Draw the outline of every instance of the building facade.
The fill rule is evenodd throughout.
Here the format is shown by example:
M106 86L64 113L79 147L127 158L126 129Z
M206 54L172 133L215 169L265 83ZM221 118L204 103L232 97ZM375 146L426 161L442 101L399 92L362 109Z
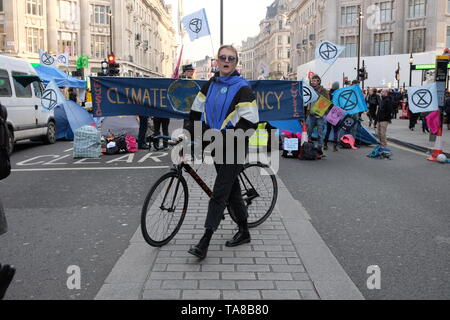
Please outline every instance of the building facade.
M266 79L268 78L275 79L282 79L287 77L291 68L290 62L291 48L291 35L290 26L287 15L298 1L296 0L275 0L267 9L266 17L260 23L260 31L257 36L248 38L247 40L242 42L241 57L242 55L242 73L244 77L250 80L256 80L262 76Z
M0 53L24 59L35 63L39 61L38 54L39 48L51 54L69 53L70 66L67 71L74 71L76 67L76 60L79 55L89 56L89 68L85 71L85 75L95 74L101 71L101 63L112 50L120 66L121 76L169 77L173 71L176 52L176 41L171 12L171 7L166 5L163 0L0 0Z
M359 34L361 37L361 57L367 57L393 55L418 54L429 52L442 52L445 48L450 46L450 1L446 0L301 0L288 15L291 25L292 48L291 62L294 67L294 74L297 67L305 64L315 59L315 48L322 40L328 40L346 47L342 58L358 57ZM361 13L361 34L359 30L359 19Z

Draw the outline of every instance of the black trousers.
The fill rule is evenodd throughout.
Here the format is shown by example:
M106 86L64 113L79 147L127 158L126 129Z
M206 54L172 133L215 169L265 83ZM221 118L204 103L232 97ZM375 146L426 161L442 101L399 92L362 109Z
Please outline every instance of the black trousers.
M153 120L154 126L154 135L157 136L161 135L161 127L162 129L162 134L165 136L169 136L169 129L170 119L163 118L159 118L155 117ZM164 147L167 147L168 145L167 141L164 141L163 144Z
M146 134L148 127L148 121L149 117L147 116L139 116L140 125L139 126L138 141L138 145L144 145L146 142Z
M337 126L333 126L331 123L327 122L327 130L324 141L327 144L329 142L329 138L331 133L331 130L333 130L334 138L335 145L338 145L339 139L338 135L339 129L339 127Z
M205 223L205 228L214 231L218 229L224 213L227 203L231 206L235 217L238 224L240 224L247 221L248 216L248 212L242 197L240 185L238 178L239 174L243 168L243 165L239 164L215 164L217 175L213 190L213 194L209 202L208 211Z

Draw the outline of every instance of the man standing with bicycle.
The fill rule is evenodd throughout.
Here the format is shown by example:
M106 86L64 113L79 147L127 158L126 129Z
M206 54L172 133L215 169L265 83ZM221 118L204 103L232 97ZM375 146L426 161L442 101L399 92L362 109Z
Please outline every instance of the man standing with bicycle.
M236 70L238 59L238 52L233 46L225 45L218 50L218 65L219 71L203 87L197 96L192 106L189 118L191 120L186 127L193 137L193 121L201 121L204 129L210 129L220 131L224 137L227 130L233 130L241 129L245 131L256 128L259 121L258 109L255 96L249 84ZM205 225L205 233L197 245L191 248L188 252L202 260L206 257L210 241L213 234L218 228L222 219L227 203L231 208L240 229L233 239L226 242L226 246L233 247L247 243L251 241L247 220L248 212L242 197L238 176L245 164L235 157L233 163L223 163L217 160L213 154L217 175L213 190L213 194L210 200ZM223 159L227 159L226 153L231 152L230 147L234 148L236 153L234 142L227 144L224 138L224 150Z

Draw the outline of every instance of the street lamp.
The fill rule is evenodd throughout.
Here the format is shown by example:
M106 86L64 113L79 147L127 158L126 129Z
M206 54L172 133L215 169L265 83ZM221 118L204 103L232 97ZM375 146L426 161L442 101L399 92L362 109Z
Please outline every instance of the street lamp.
M409 83L409 87L412 87L412 78L413 64L414 60L412 52L409 59L410 67L410 74Z
M361 51L361 42L362 38L361 33L362 21L364 18L363 13L364 12L360 11L359 16L358 38L358 50L357 69L357 79L359 80L360 65Z
M112 14L112 10L110 9L109 13L107 15L109 16L110 32L110 52L112 55L114 51L113 48L113 44L112 21L113 16Z

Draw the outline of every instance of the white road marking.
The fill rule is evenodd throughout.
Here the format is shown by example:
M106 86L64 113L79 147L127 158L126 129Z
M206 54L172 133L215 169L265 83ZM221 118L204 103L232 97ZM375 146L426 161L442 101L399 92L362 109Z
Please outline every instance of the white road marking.
M103 167L81 168L56 168L34 169L13 169L12 172L33 172L54 171L84 171L105 170L134 170L155 169L167 169L170 167L168 166L153 166L149 167Z

